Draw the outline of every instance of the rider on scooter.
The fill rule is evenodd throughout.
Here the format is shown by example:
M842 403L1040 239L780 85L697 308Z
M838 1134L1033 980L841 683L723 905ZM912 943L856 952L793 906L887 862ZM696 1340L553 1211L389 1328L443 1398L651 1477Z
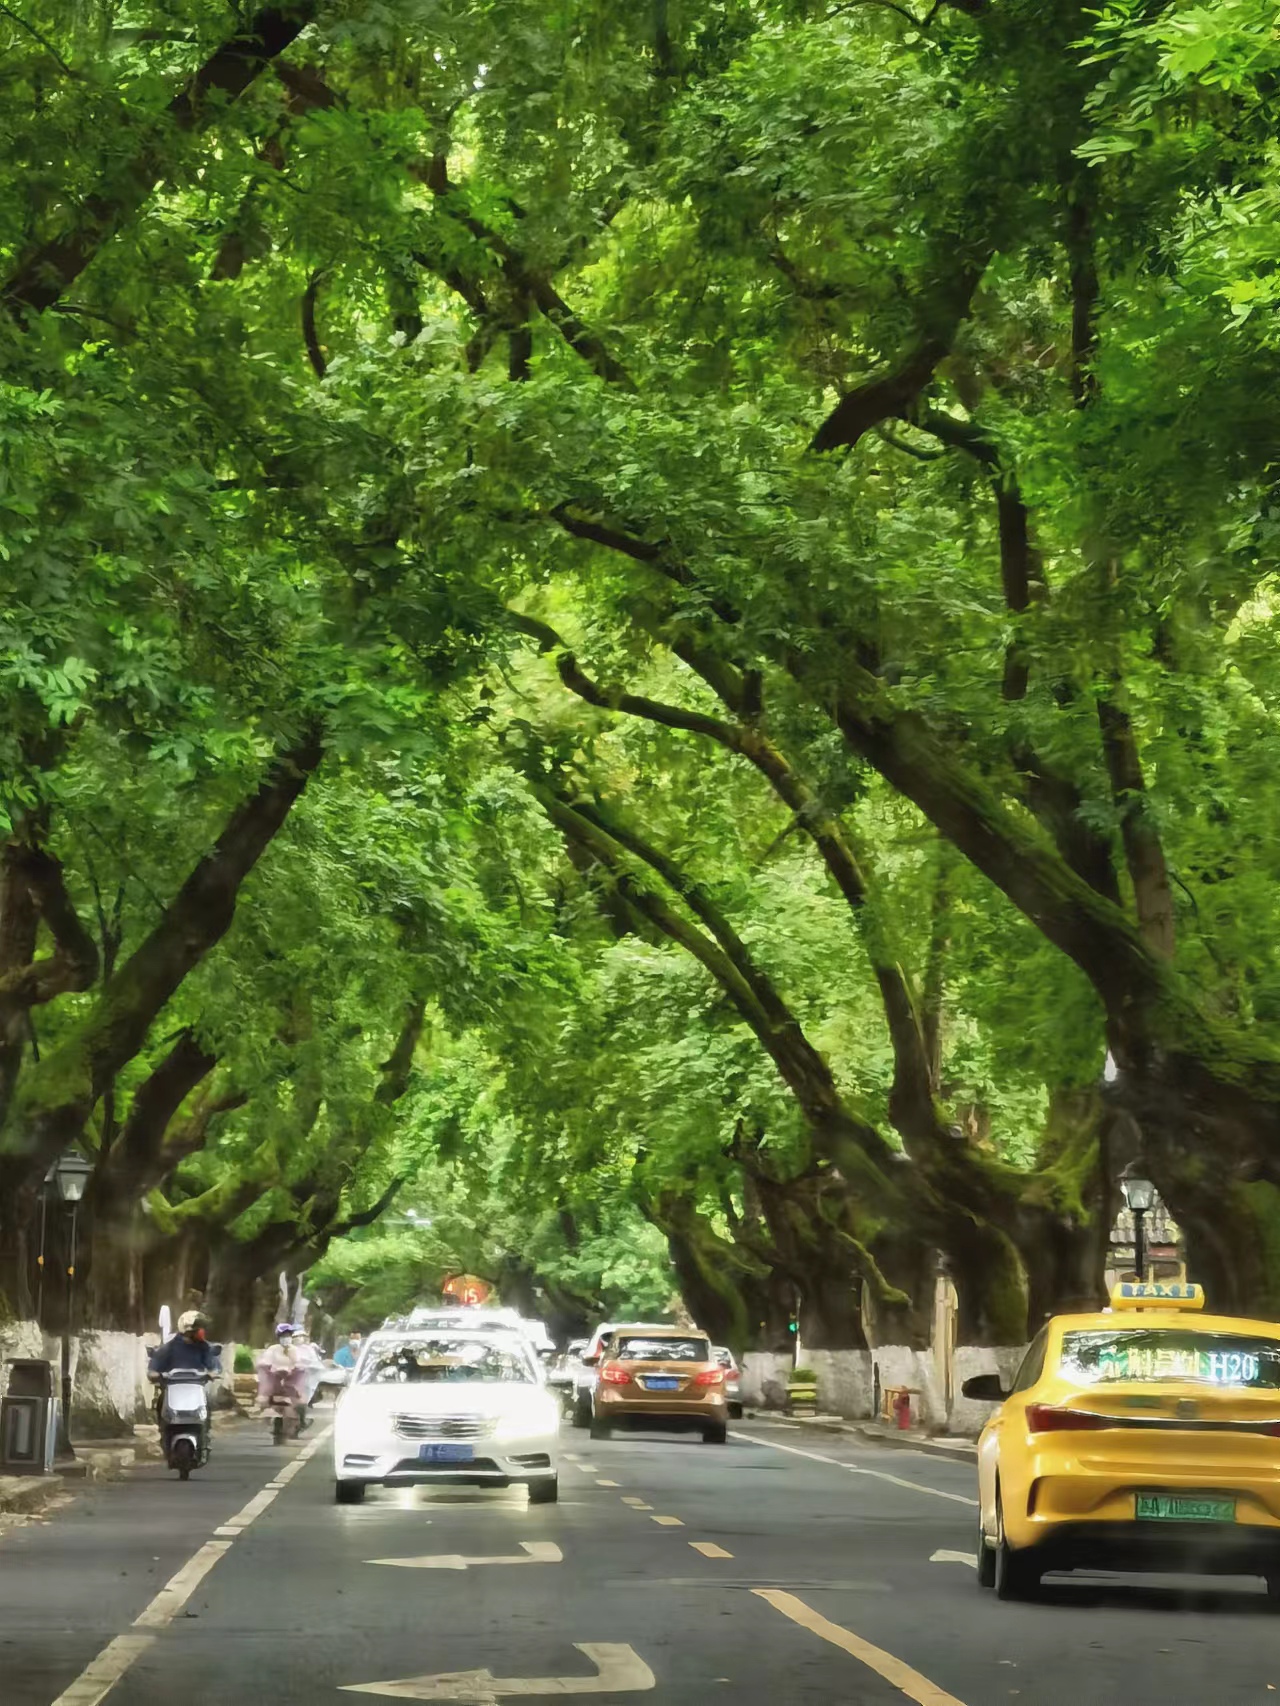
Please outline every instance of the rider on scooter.
M154 1380L167 1373L191 1370L215 1375L221 1373L220 1346L210 1343L207 1337L209 1321L203 1313L192 1309L179 1316L176 1333L150 1353L148 1375ZM160 1388L156 1398L157 1420L164 1395Z
M264 1409L271 1407L274 1398L285 1398L297 1418L299 1432L305 1424L303 1410L305 1406L305 1380L304 1365L293 1342L295 1328L285 1321L276 1327L276 1341L259 1359L257 1364L259 1405Z

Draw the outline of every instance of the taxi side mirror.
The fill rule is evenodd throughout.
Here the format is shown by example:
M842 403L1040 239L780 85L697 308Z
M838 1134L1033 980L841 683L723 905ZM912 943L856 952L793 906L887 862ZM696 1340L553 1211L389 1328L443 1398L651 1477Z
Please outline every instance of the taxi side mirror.
M1003 1402L1009 1395L1003 1386L999 1374L987 1373L971 1377L962 1384L962 1394L965 1398L984 1402L997 1403Z

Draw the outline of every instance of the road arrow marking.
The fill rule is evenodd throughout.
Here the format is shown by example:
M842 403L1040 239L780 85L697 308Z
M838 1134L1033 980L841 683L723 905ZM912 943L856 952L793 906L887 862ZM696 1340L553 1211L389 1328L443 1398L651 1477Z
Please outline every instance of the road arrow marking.
M526 1556L514 1555L470 1557L459 1555L433 1555L403 1558L384 1558L365 1561L371 1564L405 1568L430 1569L465 1570L470 1567L494 1565L519 1565L563 1562L563 1554L557 1544L548 1542L521 1542L521 1547Z
M959 1563L977 1569L977 1559L976 1554L953 1550L941 1549L934 1552L930 1558L929 1562L954 1563Z
M629 1645L608 1643L576 1643L577 1650L597 1667L597 1675L550 1678L495 1678L489 1670L447 1673L379 1683L346 1686L340 1691L417 1701L465 1701L474 1706L495 1706L498 1701L509 1697L636 1692L652 1690L656 1685L654 1674Z

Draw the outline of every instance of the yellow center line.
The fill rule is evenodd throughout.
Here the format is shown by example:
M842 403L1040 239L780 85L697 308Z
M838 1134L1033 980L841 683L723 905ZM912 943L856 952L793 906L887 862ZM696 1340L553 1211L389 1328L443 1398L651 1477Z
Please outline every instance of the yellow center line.
M652 1506L636 1496L623 1496L621 1502L636 1510L652 1510Z
M650 1518L657 1524L664 1526L683 1526L682 1520L677 1517L664 1515L655 1515Z
M702 1541L691 1541L690 1546L705 1557L712 1559L731 1559L733 1554L714 1543Z
M900 1660L818 1613L796 1596L782 1590L756 1589L752 1592L791 1620L854 1657L898 1689L918 1706L963 1706L962 1702Z

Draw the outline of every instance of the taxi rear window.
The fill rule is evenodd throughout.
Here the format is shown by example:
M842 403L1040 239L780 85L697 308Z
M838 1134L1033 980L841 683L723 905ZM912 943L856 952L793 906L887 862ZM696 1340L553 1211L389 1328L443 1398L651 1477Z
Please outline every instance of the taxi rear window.
M1212 1386L1280 1390L1280 1343L1259 1337L1182 1329L1131 1328L1064 1333L1059 1371L1064 1377L1085 1385L1124 1381L1135 1382L1188 1381Z

